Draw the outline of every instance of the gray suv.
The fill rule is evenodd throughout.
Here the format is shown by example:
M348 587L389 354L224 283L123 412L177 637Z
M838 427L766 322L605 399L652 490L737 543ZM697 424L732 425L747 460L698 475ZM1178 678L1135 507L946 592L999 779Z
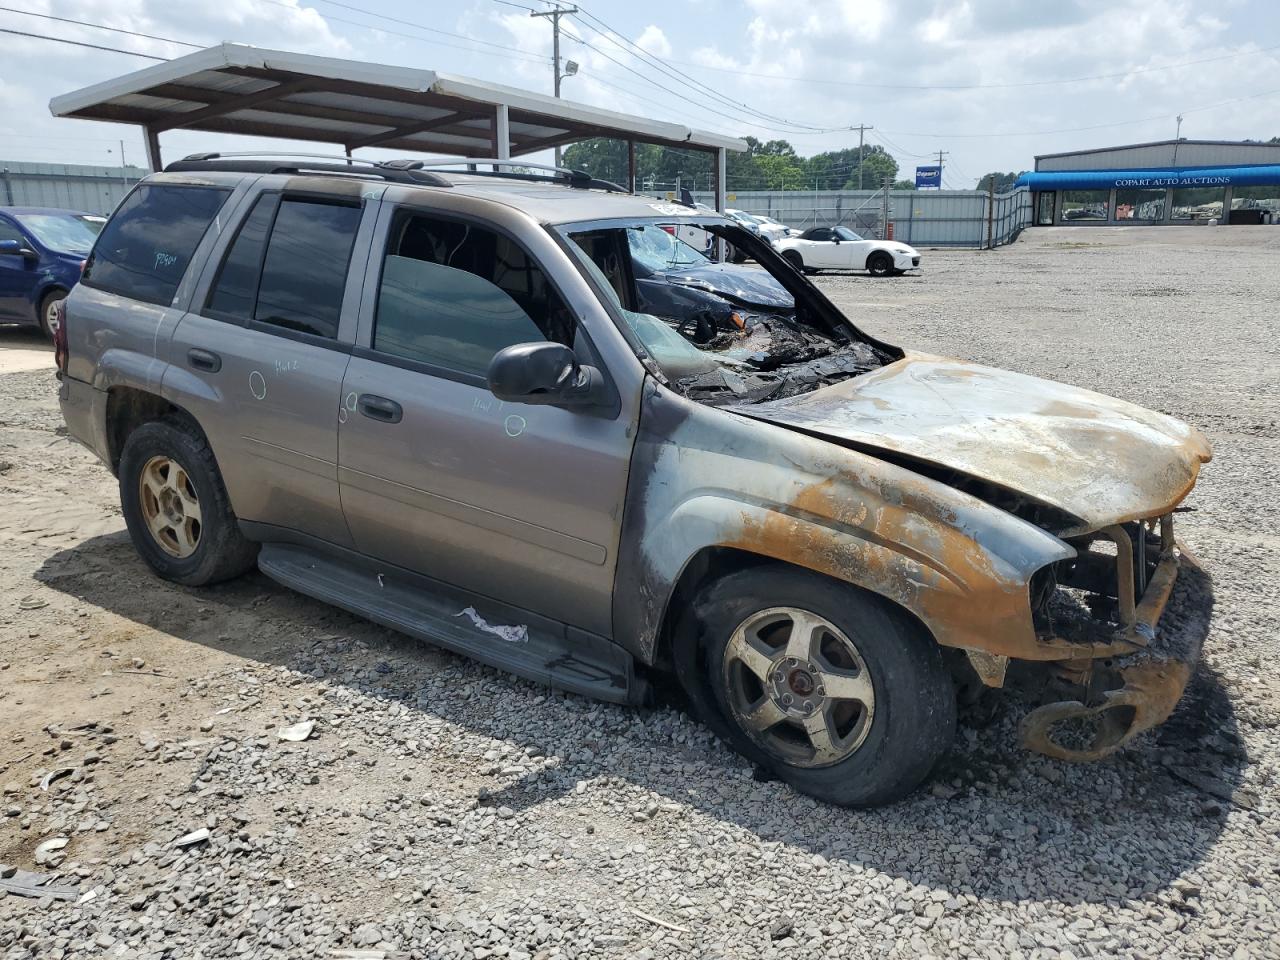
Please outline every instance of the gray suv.
M61 406L69 431L117 473L126 525L141 556L163 578L199 587L258 569L288 587L510 672L611 702L645 704L657 683L680 692L692 711L752 762L813 796L842 805L884 804L911 792L951 744L958 702L1006 685L1047 700L1024 719L1026 744L1064 759L1099 758L1167 717L1182 694L1200 647L1160 615L1198 570L1173 535L1173 509L1187 496L1211 450L1200 432L1168 417L1070 386L900 349L860 330L761 240L719 216L634 195L572 171L443 170L418 163L348 164L203 155L143 180L109 219L63 312L57 339ZM642 312L630 251L635 232L693 224L749 254L789 295L769 308Z

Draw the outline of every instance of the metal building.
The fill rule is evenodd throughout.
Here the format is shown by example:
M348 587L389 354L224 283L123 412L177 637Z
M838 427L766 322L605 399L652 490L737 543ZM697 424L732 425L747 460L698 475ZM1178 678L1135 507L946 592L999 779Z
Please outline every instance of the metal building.
M1033 191L1035 225L1110 225L1220 223L1269 223L1280 219L1280 144L1182 139L1037 156L1034 172L1023 174L1016 183Z
M0 160L0 205L57 208L104 215L110 213L133 185L148 172L134 167L112 167L8 161Z

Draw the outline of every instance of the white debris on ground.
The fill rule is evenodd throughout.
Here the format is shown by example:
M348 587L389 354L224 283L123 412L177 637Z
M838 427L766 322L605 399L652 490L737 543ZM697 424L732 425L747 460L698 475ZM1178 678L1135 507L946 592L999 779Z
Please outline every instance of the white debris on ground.
M204 591L159 582L141 565L122 529L115 482L84 450L59 439L52 375L18 371L0 380L0 543L0 862L75 889L77 902L9 893L0 897L0 956L8 960L186 960L193 957L651 960L861 957L1147 957L1280 957L1280 700L1280 542L1273 533L1280 508L1276 251L1244 240L1264 229L1158 230L1158 245L1137 246L1137 231L1031 231L1019 245L991 254L926 251L924 275L893 280L817 278L858 323L888 339L1083 384L1190 419L1207 429L1217 452L1178 527L1215 578L1214 624L1201 672L1170 723L1104 763L1073 766L1026 754L1014 746L1019 710L1006 704L989 726L961 725L952 759L917 796L884 810L850 811L822 806L752 771L676 709L631 710L549 691L415 642L253 577ZM279 732L307 721L321 734L283 742ZM60 837L66 845L36 868L36 848ZM9 337L32 349L35 338L0 330L0 353Z

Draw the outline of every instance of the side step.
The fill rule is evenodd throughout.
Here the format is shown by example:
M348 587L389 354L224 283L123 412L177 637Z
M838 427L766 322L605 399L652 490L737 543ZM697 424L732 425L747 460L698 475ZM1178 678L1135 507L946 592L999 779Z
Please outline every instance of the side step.
M645 683L634 675L634 660L628 652L604 638L530 615L528 623L510 608L388 565L367 567L293 544L263 543L258 560L259 569L282 585L390 628L516 675L589 697L616 703L639 704L645 699ZM489 625L526 625L528 640L509 640L482 629L462 612L470 606Z

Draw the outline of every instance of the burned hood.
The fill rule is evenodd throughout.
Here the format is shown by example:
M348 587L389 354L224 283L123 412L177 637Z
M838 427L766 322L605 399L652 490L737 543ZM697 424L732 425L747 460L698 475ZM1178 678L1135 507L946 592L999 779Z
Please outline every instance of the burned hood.
M966 362L914 354L871 373L795 397L735 409L744 415L803 430L871 452L882 451L960 472L1054 507L1082 520L1087 529L1167 511L1189 493L1201 465L1212 457L1209 444L1199 431L1179 421L1132 404L1075 387Z
M789 292L765 270L728 264L706 264L695 266L675 266L654 276L669 283L709 291L741 305L788 311L794 309L794 300Z

